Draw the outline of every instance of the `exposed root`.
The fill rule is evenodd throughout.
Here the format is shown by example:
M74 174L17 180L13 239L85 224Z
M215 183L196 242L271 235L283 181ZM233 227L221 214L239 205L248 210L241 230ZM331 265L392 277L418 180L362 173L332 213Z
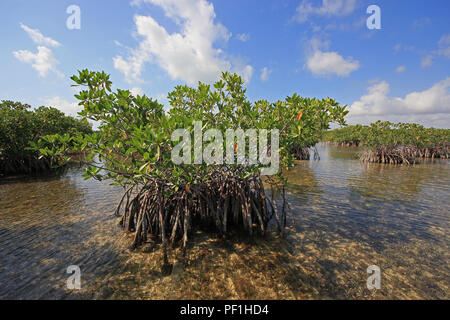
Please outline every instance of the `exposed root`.
M168 264L167 250L169 245L175 246L179 242L182 246L184 256L186 256L189 234L193 227L198 227L214 232L223 237L239 230L251 236L258 235L265 235L268 223L274 213L277 218L278 226L281 232L286 224L286 201L284 197L280 215L275 202L267 198L261 178L258 174L245 178L240 178L238 169L225 171L218 169L213 169L206 180L197 182L191 185L185 183L175 186L166 182L163 178L150 179L144 187L132 186L126 191L116 211L117 215L121 217L120 225L128 232L134 232L134 239L130 249L134 249L146 243L148 239L161 240L164 257L163 268L169 269Z
M364 162L380 163L391 164L412 164L415 162L414 158L408 158L403 154L394 150L382 150L379 149L375 150L369 150L362 153L359 159Z
M358 141L350 141L340 142L326 141L325 143L337 146L344 147L358 147L362 146L362 143Z
M38 158L37 156L28 155L30 156L18 157L11 158L9 157L0 157L0 176L4 176L20 174L35 174L47 172L54 170L51 159L47 157Z
M418 158L432 158L432 159L436 158L449 159L450 157L450 144L445 144L447 145L441 144L443 145L438 145L432 148L417 149L417 148L413 151L413 155Z
M429 158L433 159L438 158L448 159L450 154L449 153L449 145L442 145L434 148L430 148L420 149L416 147L409 147L402 146L392 147L379 147L374 150L368 150L360 154L360 160L364 162L382 163L389 164L415 164L418 158Z
M291 151L291 152L294 156L296 160L310 160L310 152L309 148L305 147L299 147L292 150Z

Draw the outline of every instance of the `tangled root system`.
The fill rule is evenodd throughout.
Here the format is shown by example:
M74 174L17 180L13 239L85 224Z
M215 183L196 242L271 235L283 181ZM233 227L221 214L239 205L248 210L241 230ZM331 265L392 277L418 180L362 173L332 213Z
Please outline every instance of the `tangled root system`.
M176 245L181 243L185 257L190 230L194 227L200 227L224 237L236 231L244 232L250 236L259 235L265 235L269 221L275 215L279 230L283 230L286 224L286 203L283 190L283 200L281 212L278 211L277 203L266 196L262 180L258 173L246 178L242 178L237 170L222 171L218 169L211 172L207 180L198 182L194 184L184 184L177 187L167 182L163 178L151 179L140 189L136 186L129 187L116 210L116 215L121 216L120 224L126 231L134 233L134 239L130 249L134 249L146 243L149 238L156 238L161 240L164 256L164 265L168 265L167 250L168 245Z
M29 155L30 156L18 157L0 157L0 176L4 176L20 174L34 174L43 173L55 170L52 165L50 158L44 157L38 158L37 156Z
M448 159L450 154L448 145L444 145L431 148L420 149L416 147L407 147L403 146L393 147L378 147L373 150L368 150L360 154L360 160L364 162L382 163L389 164L413 164L420 158L429 158L433 159L438 158Z

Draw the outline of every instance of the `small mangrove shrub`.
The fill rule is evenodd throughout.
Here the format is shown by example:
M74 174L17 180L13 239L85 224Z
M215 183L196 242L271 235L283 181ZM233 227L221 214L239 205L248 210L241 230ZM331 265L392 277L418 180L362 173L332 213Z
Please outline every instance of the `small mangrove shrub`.
M311 141L313 135L327 126L329 121L335 120L341 123L346 112L333 101L325 102L307 101L294 94L282 102L270 103L262 100L252 103L247 99L243 80L239 75L223 72L220 80L211 86L200 82L196 88L177 86L168 96L170 107L166 108L156 100L146 96L133 96L129 90L112 90L108 74L83 70L71 78L77 86L81 86L83 90L76 96L83 108L79 115L85 119L98 122L98 131L88 134L71 134L70 139L76 148L87 152L85 177L109 181L126 189L115 213L120 219L120 225L135 236L130 248L136 248L150 241L161 241L164 254L163 268L168 266L167 247L181 244L185 255L190 231L195 227L205 228L224 237L238 231L251 235L265 235L269 222L274 216L279 233L284 233L288 208L284 194L284 178L279 168L293 166L292 148ZM276 201L274 196L267 197L262 177L268 166L275 169L266 180L273 194L281 192L281 200ZM315 112L329 114L320 117L321 123L317 125ZM59 157L67 158L67 152L58 147ZM270 159L270 161L252 161L252 159ZM63 136L52 136L62 142ZM174 161L174 155L178 158L184 161ZM278 166L272 166L275 159Z

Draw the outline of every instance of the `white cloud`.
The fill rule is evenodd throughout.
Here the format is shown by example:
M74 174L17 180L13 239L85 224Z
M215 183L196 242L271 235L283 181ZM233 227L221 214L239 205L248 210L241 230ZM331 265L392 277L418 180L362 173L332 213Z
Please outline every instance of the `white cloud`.
M52 52L49 48L42 46L37 46L38 51L37 53L33 53L27 50L14 51L13 54L18 60L32 65L33 68L38 71L38 72L41 77L45 77L51 72L55 73L59 77L63 77L62 73L55 68L60 63L54 57Z
M253 75L253 71L254 71L252 66L245 63L242 59L235 58L231 59L231 61L232 66L230 70L230 71L238 74L243 78L244 82L245 82L249 83Z
M306 67L314 74L319 76L334 75L345 77L349 75L350 73L359 69L360 65L359 61L353 60L353 58L349 57L345 60L338 52L324 52L320 50L316 50L313 54L310 55L307 59Z
M356 0L322 0L322 5L318 7L313 6L310 0L303 0L300 4L296 9L296 14L294 19L301 23L306 22L310 17L314 15L323 16L343 16L347 15L351 13L355 10L356 6Z
M37 29L33 29L21 23L20 24L21 28L28 34L33 41L34 43L38 44L52 47L56 47L61 46L59 42L48 37L46 37Z
M450 34L447 34L442 36L438 42L438 48L430 53L423 57L421 61L421 66L424 68L431 66L433 63L434 59L439 57L440 56L450 59Z
M167 98L167 94L161 93L157 94L155 95L157 96L155 96L158 101L166 100Z
M311 51L310 52L310 53L313 52L320 50L321 51L326 51L329 49L331 42L328 40L321 39L317 37L314 37L309 40L309 46L306 48Z
M437 83L427 90L421 91L417 91L406 94L405 97L392 97L388 96L390 88L388 83L384 80L373 85L368 88L368 94L361 97L359 101L354 102L350 107L349 117L357 117L376 116L380 118L384 118L384 116L391 116L396 115L405 116L418 115L447 114L448 118L450 111L450 77Z
M401 43L399 43L394 46L394 50L396 53L400 51L404 51L406 52L413 51L415 50L415 46L405 45Z
M329 52L330 41L317 38L318 37L314 37L309 40L309 44L307 47L306 62L305 67L311 71L315 76L326 76L335 75L345 77L349 75L350 73L359 69L360 65L359 61L355 60L351 57L344 58L337 52Z
M261 81L265 82L269 80L269 77L272 72L272 70L271 70L266 67L264 67L261 71L261 75L260 77Z
M401 65L402 66L398 66L396 69L396 72L399 73L401 73L405 71L406 69L406 67Z
M443 56L447 58L450 58L450 34L449 34L442 36L438 43L438 54Z
M225 53L213 45L220 40L227 42L231 35L223 25L214 21L216 16L213 5L205 0L135 0L132 4L149 3L161 7L167 17L174 21L180 27L180 31L169 34L167 30L150 16L136 15L134 19L137 30L137 35L143 37L137 49L131 50L131 54L126 58L119 56L114 57L114 66L123 73L128 82L139 82L146 63L155 63L167 72L172 79L180 79L192 84L198 81L212 82L217 79L221 71L236 69L226 57ZM245 65L237 70L251 76L252 70L251 66Z
M160 93L154 96L158 102L164 106L165 106L166 110L169 110L171 107L168 98L168 94Z
M387 120L393 122L410 122L422 124L426 126L430 126L444 128L449 128L450 122L450 76L445 79L435 84L430 88L423 91L417 91L406 94L404 97L391 97L388 95L389 91L389 84L385 81L378 82L368 88L368 94L363 96L357 101L352 104L349 109L348 122L351 124L361 123L362 124L368 124L377 120Z
M51 72L62 78L64 76L61 72L57 70L56 66L60 63L58 60L54 58L52 50L45 46L56 47L60 46L60 43L48 37L45 37L40 31L36 29L32 29L21 23L20 25L23 30L29 35L33 42L43 45L37 46L37 54L27 50L22 50L14 51L13 54L19 61L30 64L38 72L41 77L45 77Z
M130 91L133 96L138 96L136 95L142 96L144 93L142 89L138 87L133 87L135 88L130 89Z
M116 40L114 40L114 44L119 47L124 47L124 45L120 42Z
M433 63L433 57L432 55L428 55L424 57L423 57L421 61L421 66L424 68L431 66Z
M58 96L57 96L43 100L46 106L53 107L63 112L67 115L76 116L78 112L82 111L83 107L79 106L77 102L70 102Z
M141 73L142 73L145 62L149 60L151 56L143 54L145 52L138 52L134 51L132 55L126 60L121 56L117 56L113 58L114 66L115 68L123 73L125 77L128 82L143 82L140 78Z
M245 82L249 83L251 79L253 74L253 67L249 65L246 65L245 67L237 69L234 70L234 72L238 73L241 75Z
M240 33L242 34L238 34L237 33L236 38L239 40L243 42L247 42L250 38L250 35L245 33Z

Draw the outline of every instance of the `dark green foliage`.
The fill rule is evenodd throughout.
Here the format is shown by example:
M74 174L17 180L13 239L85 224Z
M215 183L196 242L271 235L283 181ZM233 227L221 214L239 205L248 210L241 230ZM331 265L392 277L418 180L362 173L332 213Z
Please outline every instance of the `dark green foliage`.
M87 134L92 132L91 126L85 121L79 120L69 116L65 116L63 112L51 107L40 107L33 110L30 105L19 103L21 102L3 101L0 104L0 174L10 174L40 172L50 169L52 163L51 159L47 157L39 159L39 152L29 148L36 145L43 136L54 135L58 134L62 136L66 136L66 143L69 143L69 136L79 133ZM53 147L49 139L47 142L48 146ZM55 138L53 142L57 142Z

